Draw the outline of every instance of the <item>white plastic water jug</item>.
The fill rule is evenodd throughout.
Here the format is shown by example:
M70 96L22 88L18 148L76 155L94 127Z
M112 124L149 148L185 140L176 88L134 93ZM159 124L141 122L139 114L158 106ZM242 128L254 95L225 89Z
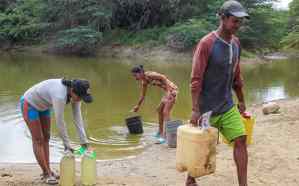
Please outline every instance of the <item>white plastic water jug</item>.
M86 151L83 156L82 158L81 165L81 181L82 185L87 186L92 186L96 184L96 176L97 178L96 169L96 156L95 152L91 151L92 152Z
M64 154L60 162L60 176L59 185L62 186L73 186L75 183L75 158L73 154L69 152L69 153Z
M214 173L216 168L216 147L218 136L218 131L216 128L210 127L206 129L192 126L188 124L189 125L183 125L178 128L177 135L177 141L176 162L176 166L177 170L181 172L186 171L193 177L199 177L210 174Z

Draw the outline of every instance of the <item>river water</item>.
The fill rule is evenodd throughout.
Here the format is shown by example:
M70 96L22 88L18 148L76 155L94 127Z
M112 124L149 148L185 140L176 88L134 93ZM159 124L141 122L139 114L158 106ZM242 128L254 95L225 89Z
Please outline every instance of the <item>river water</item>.
M141 109L140 114L144 121L145 134L141 135L129 135L124 120L131 115L129 111L137 102L139 94L138 84L129 72L133 64L143 64L146 70L154 70L165 74L179 86L179 93L177 102L172 113L173 119L187 120L190 114L191 102L189 87L191 65L191 61L171 62L162 62L156 61L144 63L137 60L108 58L84 58L26 54L6 54L0 56L0 154L0 162L36 162L33 155L30 134L21 116L19 105L19 98L29 87L45 79L66 77L67 78L84 78L90 80L94 101L91 105L82 104L82 111L90 141L95 148L98 160L126 158L133 156L143 151L148 145L153 133L157 130L157 119L156 108L163 94L161 90L153 87L149 89L145 102ZM295 60L285 60L268 64L254 65L242 65L242 73L244 77L245 85L244 91L246 96L246 103L251 104L280 99L295 97L299 96L299 63ZM53 119L51 143L51 162L58 162L63 152L61 141L58 136L54 120ZM71 109L67 107L65 117L70 137L74 146L78 146L78 140L72 120Z

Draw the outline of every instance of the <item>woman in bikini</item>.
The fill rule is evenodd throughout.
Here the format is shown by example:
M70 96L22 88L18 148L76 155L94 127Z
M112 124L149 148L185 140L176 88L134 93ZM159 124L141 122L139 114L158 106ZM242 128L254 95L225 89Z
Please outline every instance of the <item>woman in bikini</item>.
M136 112L138 111L145 98L146 92L147 92L147 88L149 85L156 86L164 90L165 94L162 98L160 103L157 109L158 113L159 125L159 130L156 136L159 137L159 143L164 143L165 141L165 132L164 123L170 120L170 113L175 103L177 97L178 91L178 87L172 82L164 75L156 72L151 71L147 71L145 72L142 65L141 65L134 67L131 71L133 76L134 76L137 81L140 81L141 85L141 95L138 102L136 106L134 106L133 111Z

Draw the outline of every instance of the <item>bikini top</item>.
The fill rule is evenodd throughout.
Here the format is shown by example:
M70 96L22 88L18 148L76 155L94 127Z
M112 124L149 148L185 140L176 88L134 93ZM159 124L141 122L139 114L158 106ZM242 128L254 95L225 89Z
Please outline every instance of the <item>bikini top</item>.
M164 84L163 80L159 79L153 79L147 76L146 77L146 82L150 85L159 87L165 90L165 91L169 91L169 87L172 90L177 90L177 86L172 82L164 75L163 75L165 78L167 82L165 83Z

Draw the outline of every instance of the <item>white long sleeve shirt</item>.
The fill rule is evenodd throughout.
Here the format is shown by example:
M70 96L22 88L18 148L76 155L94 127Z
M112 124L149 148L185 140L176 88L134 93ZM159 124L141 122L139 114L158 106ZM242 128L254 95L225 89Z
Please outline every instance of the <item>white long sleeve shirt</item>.
M56 122L59 132L59 134L63 141L65 147L70 148L70 143L64 119L64 109L66 104L67 98L67 87L62 84L62 79L50 79L41 82L35 85L26 91L24 95L25 100L34 108L40 111L44 111L53 108L54 113ZM84 127L84 124L81 113L81 102L72 102L71 105L72 105L73 117L77 132L80 138L80 143L85 145L88 141Z

